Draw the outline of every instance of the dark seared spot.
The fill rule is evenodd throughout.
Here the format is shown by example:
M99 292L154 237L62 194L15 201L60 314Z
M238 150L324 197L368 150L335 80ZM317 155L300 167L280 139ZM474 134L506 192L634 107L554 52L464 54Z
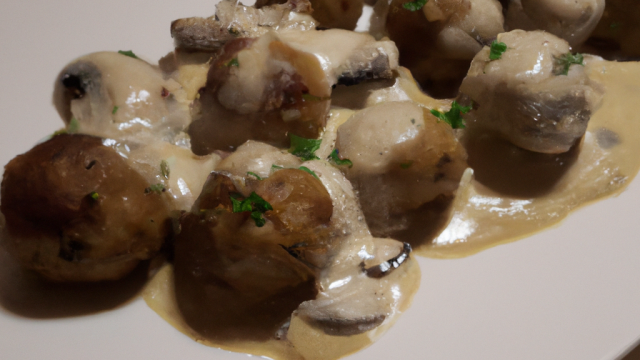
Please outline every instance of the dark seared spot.
M434 182L437 182L441 180L445 177L445 174L443 173L436 173L434 176Z
M340 3L342 11L347 12L349 10L350 6L348 1L344 0Z
M75 100L83 97L86 92L83 86L83 81L79 76L70 74L65 74L62 78L62 83Z
M97 162L96 160L91 160L85 167L85 169L89 170L92 169Z
M452 160L451 156L447 153L445 153L439 160L436 166L438 167L436 168L441 168L447 164L451 163L452 161Z

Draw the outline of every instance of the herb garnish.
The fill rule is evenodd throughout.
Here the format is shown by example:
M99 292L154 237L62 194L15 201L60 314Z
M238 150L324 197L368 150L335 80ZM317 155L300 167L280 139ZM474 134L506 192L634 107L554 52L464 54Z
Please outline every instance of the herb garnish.
M304 171L310 174L315 177L315 178L319 180L319 178L315 172L308 168L304 166L302 166L298 169Z
M350 169L353 165L352 161L348 159L342 159L340 158L338 149L334 149L329 158L334 163L339 166L347 165Z
M79 123L78 121L75 117L71 119L69 124L67 128L67 133L72 134L77 133L79 129Z
M268 211L273 210L273 207L265 200L254 192L252 192L250 196L243 200L240 200L241 196L238 194L230 194L230 198L232 203L234 213L251 212L251 217L254 221L257 227L263 227L267 221L263 218L262 214Z
M428 1L429 0L416 0L402 4L403 8L412 12L418 11L424 7Z
M288 151L294 155L298 157L304 161L313 160L318 160L319 158L315 155L315 151L319 150L322 140L320 139L307 139L297 136L293 134L289 134L291 147Z
M116 114L119 108L118 106L114 106L112 112L112 114Z
M555 57L555 61L554 74L557 75L568 75L569 70L571 65L575 65L573 64L584 66L584 58L582 54L578 53L574 54L568 53L559 57Z
M170 168L168 163L166 160L162 160L160 165L161 173L164 178L168 180L170 175Z
M438 118L443 121L450 125L454 129L465 128L465 124L462 118L461 113L468 113L471 109L471 107L463 107L459 105L456 101L453 101L451 108L448 112L444 113L436 110L431 110L431 113Z
M409 168L413 165L413 161L408 161L408 162L400 164L400 167L403 169L407 169Z
M120 50L118 53L135 59L139 59L131 50L125 51Z
M164 185L160 183L154 185L152 185L145 189L145 194L150 194L148 193L154 192L158 194L162 194L161 193L166 191L166 189Z
M259 175L254 172L247 172L247 176L248 175L254 176L257 180L262 180L262 179Z
M490 48L490 55L489 57L491 61L500 59L503 53L507 50L507 46L505 43L495 40L491 43Z
M89 196L92 200L97 201L99 199L99 195L98 193L94 191L89 194Z
M239 62L237 58L234 58L224 64L224 66L229 67L239 67Z
M271 168L272 172L274 170L284 169L284 167L278 165L272 164Z
M313 95L308 93L303 93L302 96L303 100L308 101L321 101L326 100L329 98L324 98Z

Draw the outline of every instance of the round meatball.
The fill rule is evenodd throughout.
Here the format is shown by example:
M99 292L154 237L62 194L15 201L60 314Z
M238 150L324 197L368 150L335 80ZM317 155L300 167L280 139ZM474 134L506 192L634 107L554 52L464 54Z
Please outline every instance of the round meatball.
M56 281L91 281L116 280L126 275L141 261L157 254L168 232L164 222L170 214L161 190L151 191L150 186L112 148L104 146L100 138L83 135L59 135L14 158L5 168L1 191L1 210L6 218L6 225L9 237L9 251L18 258L22 265Z
M440 195L451 196L457 188L462 175L467 166L466 162L467 154L456 138L450 125L440 121L427 110L412 102L390 102L373 106L358 112L339 128L336 146L341 157L349 159L354 165L344 169L348 178L359 193L360 203L368 223L374 228L381 228L381 223L390 226L392 216L409 212L435 199Z

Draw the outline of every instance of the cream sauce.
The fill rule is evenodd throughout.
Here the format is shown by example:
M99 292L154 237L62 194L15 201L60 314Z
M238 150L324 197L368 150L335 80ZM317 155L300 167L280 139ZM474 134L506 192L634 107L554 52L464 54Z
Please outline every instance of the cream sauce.
M543 156L521 150L510 144L487 136L464 141L470 156L469 162L475 173L475 179L468 171L453 205L451 221L441 234L432 241L416 250L421 255L437 258L455 258L467 256L497 245L517 240L556 224L577 208L590 202L620 193L636 175L640 167L640 119L635 107L631 106L640 90L640 63L623 63L600 61L590 61L586 66L590 78L604 86L605 94L601 108L591 118L587 132L578 148L559 156Z

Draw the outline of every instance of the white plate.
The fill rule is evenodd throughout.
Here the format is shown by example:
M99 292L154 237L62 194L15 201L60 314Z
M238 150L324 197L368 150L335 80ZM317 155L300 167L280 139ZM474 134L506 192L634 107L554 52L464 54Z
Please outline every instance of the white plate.
M424 280L412 306L380 341L349 359L614 359L640 336L640 185L637 179L621 196L594 204L575 213L558 227L515 243L497 247L465 259L455 260L419 259ZM172 49L169 27L171 21L181 17L210 15L214 13L214 0L175 1L73 0L38 1L4 1L0 15L1 88L0 93L0 164L6 164L12 157L27 150L39 139L63 126L50 102L54 79L65 64L80 55L99 50L132 50L153 62ZM73 318L42 320L24 318L0 309L0 359L6 359L183 359L240 359L246 357L202 346L179 333L157 316L140 299L110 312Z

